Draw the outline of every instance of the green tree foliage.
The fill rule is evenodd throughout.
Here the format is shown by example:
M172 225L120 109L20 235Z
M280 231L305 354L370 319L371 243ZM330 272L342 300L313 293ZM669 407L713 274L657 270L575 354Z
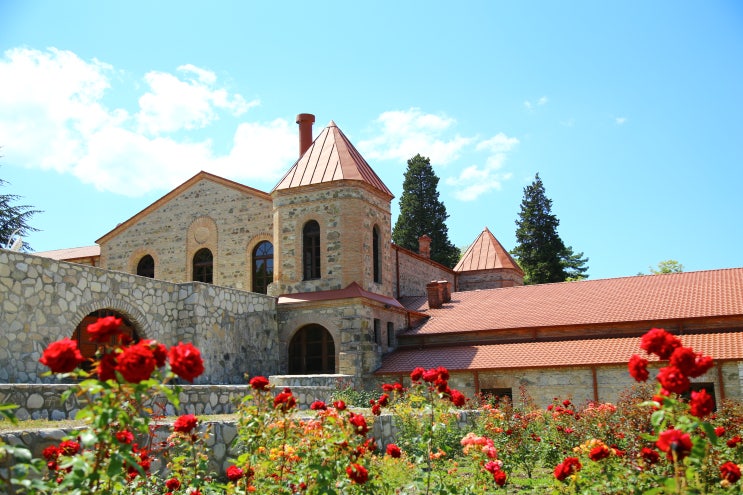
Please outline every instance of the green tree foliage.
M565 246L557 231L559 220L551 211L552 201L546 197L544 186L538 172L532 184L525 188L518 220L516 234L517 246L512 250L525 274L525 284L539 284L583 279L588 277L586 264L589 258L583 258L583 253L574 253L572 246Z
M392 232L392 239L399 246L417 252L419 247L418 240L424 234L428 235L431 239L430 253L431 259L448 267L453 267L458 262L460 251L450 241L448 235L448 229L445 222L448 217L445 206L439 199L439 194L437 187L439 180L430 164L430 160L418 154L407 162L408 166L404 177L403 190L400 200L400 213Z
M11 236L14 240L16 236L25 236L34 231L39 230L32 227L28 223L33 215L40 212L27 205L19 205L15 204L21 197L11 194L0 194L0 247L5 248L11 240ZM0 187L9 184L6 180L0 179ZM25 251L29 250L29 246L24 241L23 250Z
M651 274L655 275L659 274L680 273L684 272L684 266L679 262L670 258L669 260L660 261L655 269L650 267Z

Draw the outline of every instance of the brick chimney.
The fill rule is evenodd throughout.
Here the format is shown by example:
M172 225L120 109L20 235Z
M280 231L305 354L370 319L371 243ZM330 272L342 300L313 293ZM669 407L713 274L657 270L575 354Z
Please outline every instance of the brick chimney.
M312 126L315 121L315 116L312 114L302 113L304 114L298 114L296 118L296 123L299 124L299 156L301 157L311 145L313 140L312 135Z
M427 294L428 300L428 304L429 308L441 308L443 301L443 296L442 292L441 287L438 281L432 281L426 285Z
M442 294L442 301L445 303L451 301L451 283L447 280L440 280L438 282L441 288Z
M430 248L431 238L425 234L418 239L419 244L419 248L418 253L422 257L430 259Z

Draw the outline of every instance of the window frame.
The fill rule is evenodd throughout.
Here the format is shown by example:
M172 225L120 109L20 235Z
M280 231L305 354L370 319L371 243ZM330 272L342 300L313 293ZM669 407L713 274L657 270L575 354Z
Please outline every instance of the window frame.
M192 281L213 284L214 276L214 258L213 254L209 248L201 248L192 256ZM208 260L206 256L208 253Z
M273 244L269 241L263 240L256 245L252 251L251 256L251 291L257 293L267 294L268 287L273 281L274 257L274 249ZM258 262L263 262L263 266L269 266L271 270L267 270L261 275L258 270ZM262 250L266 246L270 246L270 254L259 254L259 250Z
M321 236L321 231L319 223L315 220L309 220L304 225L302 231L302 268L303 280L316 280L321 278L321 248L320 244Z

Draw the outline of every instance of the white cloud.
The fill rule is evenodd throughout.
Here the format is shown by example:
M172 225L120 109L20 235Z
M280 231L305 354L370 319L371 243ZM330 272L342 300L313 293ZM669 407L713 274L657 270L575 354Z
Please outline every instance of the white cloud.
M541 96L534 104L532 101L528 100L524 101L524 107L528 110L533 110L535 106L543 106L547 104L549 100L547 96Z
M229 110L233 115L238 116L244 113L251 107L258 105L258 101L247 102L238 94L231 97L225 89L214 87L216 76L213 72L198 68L192 65L183 65L178 68L182 78L172 74L152 71L145 75L145 80L151 89L139 99L140 111L137 116L140 131L152 134L172 132L184 129L190 130L205 127L218 117L217 109Z
M455 187L454 196L463 201L472 201L492 190L500 190L504 181L508 180L512 177L512 173L499 172L503 167L507 157L506 153L512 150L520 141L516 138L509 137L503 133L499 133L493 137L479 142L474 148L479 151L486 151L490 154L485 158L483 166L471 165L460 172L458 177L449 177L445 180L446 184Z
M412 108L408 110L383 112L375 122L381 127L379 136L373 139L359 142L358 147L363 150L366 159L395 160L404 162L418 154L431 158L432 165L446 165L459 157L460 151L472 142L473 138L463 137L457 134L449 138L443 137L445 132L450 130L457 122L453 119L443 115L425 114L420 109Z
M626 123L628 119L625 117L616 117L615 119L615 123L618 125L622 125Z
M202 169L236 180L247 178L278 179L296 157L296 134L288 121L278 120L267 123L243 123L236 125L231 148L226 154L216 156L212 141L193 135L189 130L207 127L222 115L239 116L259 102L248 102L241 96L219 86L217 78L213 72L190 65L178 66L177 73L151 72L145 75L146 91L139 99L140 107L135 113L122 108L107 108L103 103L104 96L111 90L111 66L96 60L84 61L72 52L51 48L43 51L16 47L5 52L0 60L0 131L6 160L30 168L51 169L76 176L83 182L94 184L98 189L133 196L170 188Z

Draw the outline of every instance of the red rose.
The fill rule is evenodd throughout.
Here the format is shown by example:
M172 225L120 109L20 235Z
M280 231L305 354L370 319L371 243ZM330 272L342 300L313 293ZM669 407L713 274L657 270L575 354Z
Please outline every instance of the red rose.
M694 391L691 392L690 409L691 414L697 417L702 418L710 414L714 408L714 398L706 392L707 391L703 389L698 392Z
M589 458L594 461L598 461L606 458L611 455L611 451L608 446L601 444L591 449L589 453Z
M731 437L726 443L727 446L732 448L735 447L743 441L739 435L734 435L736 436Z
M670 364L678 368L683 373L688 376L695 366L696 358L696 353L690 347L677 347L673 352L670 358Z
M181 483L178 479L174 478L169 478L165 483L167 489L171 491L173 491L177 490L181 487Z
M507 480L507 475L504 471L500 470L493 473L493 478L495 483L499 486L504 486Z
M721 426L719 426L714 429L715 433L718 438L722 436L726 431L725 427Z
M641 451L641 457L649 464L654 464L658 462L660 457L657 451L653 449L647 447L643 447Z
M393 458L400 458L401 456L401 449L395 444L392 443L387 445L386 450L387 455L388 455Z
M346 469L347 475L354 483L361 484L365 483L368 479L368 471L362 466L356 463L351 463Z
M242 478L244 475L244 471L236 466L232 465L226 469L226 473L228 480L235 482Z
M342 400L338 400L333 402L333 406L339 411L343 411L346 409L346 405L344 401Z
M196 416L192 414L188 414L180 416L176 419L173 426L173 430L176 432L189 433L197 426L198 420Z
M149 346L140 343L126 348L118 355L116 369L123 377L127 381L131 383L140 383L141 381L149 379L157 364L153 353Z
M117 361L116 356L113 352L109 352L111 353L104 354L99 362L98 366L96 371L99 377L99 380L104 381L111 379L116 379L115 369L117 365Z
M158 368L164 366L167 358L167 349L165 345L158 342L154 340L149 339L141 341L141 344L149 347L152 351L156 361Z
M378 403L374 403L371 408L372 415L379 416L381 415L381 408L379 404Z
M734 462L728 461L723 464L720 467L721 478L731 483L737 482L741 477L741 471L739 467Z
M385 393L380 396L378 400L378 404L383 407L387 406L389 402L389 395Z
M48 447L47 447L43 450L42 455L46 460L56 460L60 453L59 449L57 446L53 445Z
M452 389L451 392L451 402L457 407L461 407L465 405L466 399L464 395L456 389Z
M663 329L653 328L644 335L642 336L641 341L640 348L651 354L655 354L661 359L668 359L676 348L681 346L681 341L677 338Z
M314 401L310 406L310 410L327 410L327 405L322 401L316 400L318 401Z
M692 442L689 434L683 432L677 429L670 429L660 433L656 445L661 451L666 452L668 459L673 461L675 453L676 461L680 461L691 452Z
M699 377L703 375L710 369L711 369L714 363L712 358L708 356L704 356L700 354L696 355L695 363L693 369L689 373L689 377Z
M80 445L78 442L70 440L65 440L60 443L59 448L59 455L71 456L76 455L80 450Z
M412 381L416 382L420 381L425 371L422 367L417 367L411 372L410 376Z
M123 444L131 444L134 440L134 435L130 431L124 430L123 431L117 432L115 435L118 441Z
M269 391L269 381L266 377L262 376L254 376L249 382L250 386L255 390L262 391Z
M362 436L366 436L369 430L367 423L363 415L351 413L350 414L349 421L353 426L356 433Z
M648 360L641 357L637 355L633 355L630 359L628 365L629 373L636 381L640 382L644 382L649 378L649 373L647 368Z
M50 368L53 373L65 373L73 371L79 364L85 360L79 350L76 342L68 338L65 338L59 341L51 343L44 351L42 356L38 361Z
M563 481L569 476L578 471L582 468L582 465L577 457L566 457L564 461L556 466L554 470L554 474L555 478L559 481Z
M665 390L679 394L686 392L690 386L689 378L677 368L674 366L668 366L661 369L657 375L657 379Z
M112 336L121 334L122 319L112 316L109 316L100 318L94 323L88 325L87 330L91 340L94 342L108 342Z
M423 373L422 377L425 382L433 383L435 381L439 378L439 373L437 369L432 368L428 370Z
M185 344L181 343L170 348L168 355L171 368L174 373L180 377L190 382L203 373L204 369L202 358L199 350L190 343Z
M278 394L274 399L274 409L278 408L285 413L296 406L296 400L290 391L285 391Z

